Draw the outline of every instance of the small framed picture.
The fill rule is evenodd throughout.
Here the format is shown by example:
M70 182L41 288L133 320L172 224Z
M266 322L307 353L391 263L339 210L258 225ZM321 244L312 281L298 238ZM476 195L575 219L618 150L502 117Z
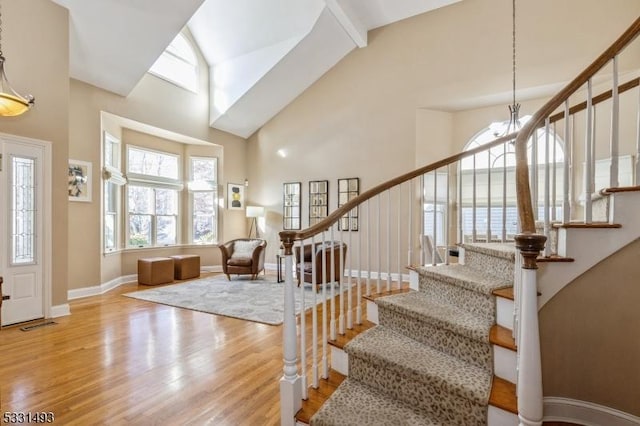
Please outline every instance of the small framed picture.
M241 210L245 208L244 192L245 188L243 184L228 183L227 190L227 208L230 210Z
M68 170L68 196L70 201L88 202L92 202L92 163L84 161L69 159Z

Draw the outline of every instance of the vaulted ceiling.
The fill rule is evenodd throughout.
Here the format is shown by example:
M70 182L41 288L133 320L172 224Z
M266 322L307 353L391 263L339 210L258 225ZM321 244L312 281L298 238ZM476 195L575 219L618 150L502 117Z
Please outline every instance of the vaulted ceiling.
M210 126L247 138L268 121L353 49L366 47L369 30L460 1L455 0L148 0L53 0L70 10L70 72L72 77L126 97L185 24L192 34L209 66L210 78Z

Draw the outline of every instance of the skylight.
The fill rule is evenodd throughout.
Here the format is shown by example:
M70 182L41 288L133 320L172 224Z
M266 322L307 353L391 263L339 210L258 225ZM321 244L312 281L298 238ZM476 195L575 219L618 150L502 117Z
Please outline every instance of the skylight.
M197 92L197 67L198 63L196 55L190 43L182 34L178 34L149 70L150 73L154 75L193 92Z

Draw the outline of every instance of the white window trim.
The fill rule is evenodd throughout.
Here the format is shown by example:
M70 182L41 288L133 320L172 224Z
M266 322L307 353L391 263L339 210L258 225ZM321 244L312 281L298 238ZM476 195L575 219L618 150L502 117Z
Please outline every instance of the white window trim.
M218 173L219 161L218 157L212 156L189 156L188 166L189 168L189 180L187 184L188 192L188 244L199 246L204 246L214 244L218 245L219 239L219 206L217 200L219 196L218 189ZM196 243L194 240L193 228L194 208L193 192L212 192L214 196L214 216L215 238L213 243ZM215 160L215 167L216 175L214 180L198 181L193 180L193 160L199 160ZM204 183L208 184L210 188L204 189L204 184L201 189L197 186Z

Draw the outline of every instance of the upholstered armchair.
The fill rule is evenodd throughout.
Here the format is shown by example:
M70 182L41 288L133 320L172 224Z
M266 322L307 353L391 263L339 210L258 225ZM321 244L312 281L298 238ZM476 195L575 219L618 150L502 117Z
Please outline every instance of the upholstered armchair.
M312 265L312 259L315 255L315 274L316 292L321 285L334 281L338 281L343 273L347 249L347 245L338 241L332 242L328 241L305 245L301 256L299 246L294 246L294 251L296 262L296 272L298 276L298 286L301 281L300 266L301 261L303 264L302 281L306 283L314 283ZM332 252L334 257L333 264L333 274L331 269L332 261Z
M219 246L222 256L222 265L223 271L230 281L230 274L250 274L252 279L256 279L258 275L264 268L264 261L266 245L266 241L261 239L242 238L229 241Z

